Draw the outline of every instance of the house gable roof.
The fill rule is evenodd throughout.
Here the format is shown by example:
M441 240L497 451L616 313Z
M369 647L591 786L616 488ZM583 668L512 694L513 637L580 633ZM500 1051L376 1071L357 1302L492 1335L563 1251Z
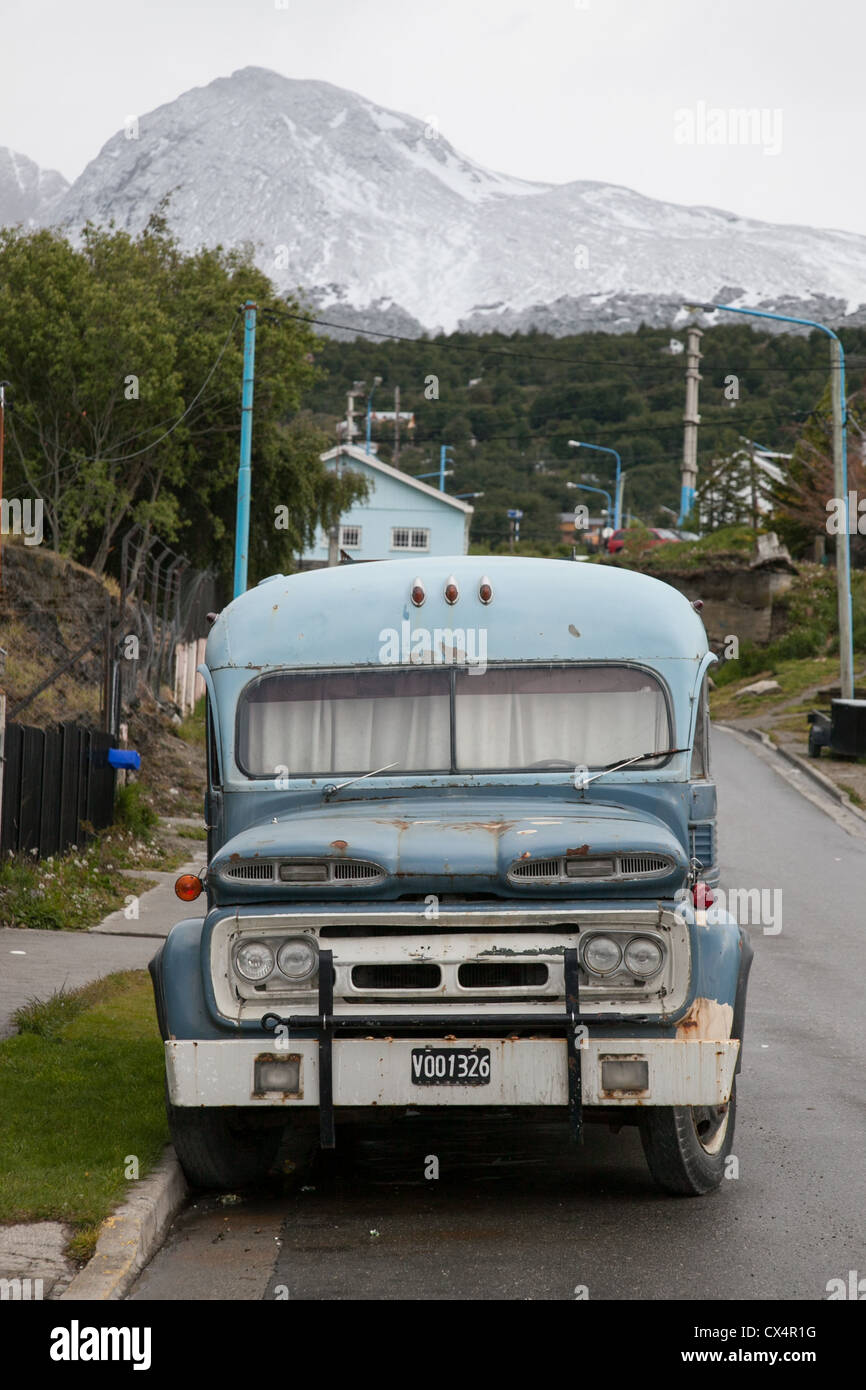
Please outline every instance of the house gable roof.
M450 496L420 480L395 468L354 445L341 444L327 451L320 456L325 464L341 455L346 458L355 460L388 477L425 494L466 514L473 514L474 508L461 500Z

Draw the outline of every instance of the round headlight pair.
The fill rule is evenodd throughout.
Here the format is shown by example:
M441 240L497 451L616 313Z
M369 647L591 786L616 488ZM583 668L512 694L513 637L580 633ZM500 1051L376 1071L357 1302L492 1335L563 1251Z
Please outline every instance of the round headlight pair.
M268 943L260 940L247 942L240 946L235 955L235 966L239 974L248 981L258 983L268 978L277 966L286 978L294 982L302 981L314 975L318 965L318 952L314 943L305 938L290 938L279 946L276 953Z
M651 938L638 936L630 939L624 949L615 938L603 935L595 935L587 940L583 950L583 963L588 972L600 976L607 976L614 973L622 966L635 977L648 978L657 973L663 962L663 952L661 946Z

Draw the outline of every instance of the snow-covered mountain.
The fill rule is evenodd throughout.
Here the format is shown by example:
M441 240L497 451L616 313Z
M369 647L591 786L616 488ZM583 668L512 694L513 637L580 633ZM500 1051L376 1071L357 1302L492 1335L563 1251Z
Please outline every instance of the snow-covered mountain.
M21 224L30 227L51 220L55 205L71 185L58 171L40 169L31 159L6 147L0 147L0 226Z
M170 193L169 220L184 245L253 243L257 261L281 290L303 289L305 299L338 321L392 329L543 329L562 333L590 327L624 330L640 323L675 324L683 298L739 302L833 321L866 322L866 238L855 234L765 223L706 207L684 207L654 200L626 188L596 182L532 183L487 170L456 151L434 127L325 82L287 79L269 70L249 67L184 94L112 137L45 219L73 231L89 218L138 230L163 197Z

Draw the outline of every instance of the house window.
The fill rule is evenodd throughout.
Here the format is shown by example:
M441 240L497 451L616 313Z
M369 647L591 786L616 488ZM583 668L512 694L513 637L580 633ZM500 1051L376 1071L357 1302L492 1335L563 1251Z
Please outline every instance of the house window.
M340 546L346 550L361 549L361 538L362 528L359 526L350 525L340 527Z
M395 527L391 532L391 548L395 550L428 551L430 544L430 532L428 528Z

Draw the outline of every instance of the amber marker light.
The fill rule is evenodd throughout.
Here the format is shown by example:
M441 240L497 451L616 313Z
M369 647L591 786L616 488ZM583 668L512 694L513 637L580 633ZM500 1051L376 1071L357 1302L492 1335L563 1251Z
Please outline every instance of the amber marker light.
M193 874L183 874L175 881L175 894L184 901L194 901L203 891L204 886L200 878Z

